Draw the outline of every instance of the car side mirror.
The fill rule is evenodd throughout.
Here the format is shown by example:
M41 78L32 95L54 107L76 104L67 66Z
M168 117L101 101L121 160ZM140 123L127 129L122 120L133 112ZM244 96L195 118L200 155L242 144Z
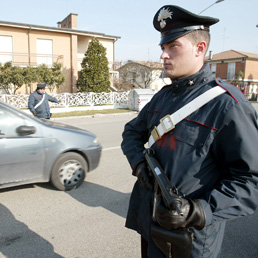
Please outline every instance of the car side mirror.
M16 133L20 136L24 136L28 135L33 134L36 132L36 128L33 126L29 126L23 125L16 128Z

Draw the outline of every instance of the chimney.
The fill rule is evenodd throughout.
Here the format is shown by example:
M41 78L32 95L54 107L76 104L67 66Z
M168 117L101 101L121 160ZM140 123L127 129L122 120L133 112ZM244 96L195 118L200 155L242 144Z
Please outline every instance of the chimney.
M213 51L209 51L209 60L212 60L213 55Z
M67 17L60 22L56 23L58 24L58 28L66 28L77 29L77 18L78 14L70 13Z

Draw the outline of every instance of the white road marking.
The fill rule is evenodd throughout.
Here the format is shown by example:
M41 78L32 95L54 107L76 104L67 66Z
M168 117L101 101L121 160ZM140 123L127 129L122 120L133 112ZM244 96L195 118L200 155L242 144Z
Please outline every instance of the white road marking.
M103 148L102 151L106 151L110 150L119 149L122 147L118 146L117 147Z

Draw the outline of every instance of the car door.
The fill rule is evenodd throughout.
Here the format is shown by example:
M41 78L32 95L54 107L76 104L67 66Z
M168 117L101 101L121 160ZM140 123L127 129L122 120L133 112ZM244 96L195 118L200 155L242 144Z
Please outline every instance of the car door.
M19 184L22 182L38 182L42 178L45 165L45 152L42 138L39 131L39 126L35 123L36 127L28 127L29 125L33 126L33 122L25 119L27 118L17 113L3 107L0 107L0 186L4 184ZM20 128L23 126L22 128L35 128L36 132L28 135L21 135L16 128Z

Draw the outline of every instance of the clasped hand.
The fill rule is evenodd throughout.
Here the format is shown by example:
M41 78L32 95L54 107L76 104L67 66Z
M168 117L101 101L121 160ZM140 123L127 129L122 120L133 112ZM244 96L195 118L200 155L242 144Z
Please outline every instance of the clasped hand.
M156 207L156 213L155 218L158 223L160 226L169 230L174 230L174 229L194 227L198 230L202 230L205 225L205 216L204 211L200 202L197 200L188 199L180 198L182 202L181 209L182 214L181 215L176 212L178 211L171 210L164 205L161 195L157 198Z
M158 196L156 204L156 211L155 218L160 226L169 230L193 227L199 230L203 229L206 223L205 214L201 204L198 200L180 198L182 204L180 208L182 213L183 214L178 214L177 211L171 210L164 205L163 201L161 196ZM150 173L147 166L146 162L143 162L138 165L133 174L137 177L139 184L145 189L149 190L153 190L153 178Z

